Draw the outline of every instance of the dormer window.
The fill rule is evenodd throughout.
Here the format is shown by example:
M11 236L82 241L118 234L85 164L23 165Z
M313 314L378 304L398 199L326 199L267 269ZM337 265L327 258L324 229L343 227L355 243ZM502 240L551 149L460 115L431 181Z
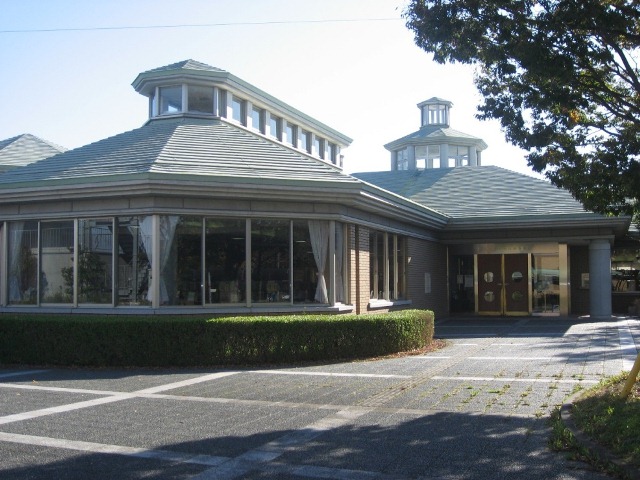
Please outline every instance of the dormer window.
M159 91L160 99L160 115L167 114L173 114L182 112L182 86L178 86L160 87Z
M257 131L264 134L265 132L265 115L264 110L254 106L251 113L252 121L252 128Z
M300 143L298 147L301 150L308 152L310 152L311 143L310 142L311 138L311 133L307 131L301 129L300 134Z
M189 85L188 88L188 110L191 112L203 113L208 114L213 114L214 102L213 100L214 96L214 90L212 87L208 87Z
M286 122L285 131L285 136L286 138L284 140L287 144L295 147L297 144L297 130L296 126L288 122Z
M397 163L396 161L397 170L408 170L409 166L409 162L408 151L406 148L401 150L397 151Z
M271 137L281 140L282 138L282 119L274 115L271 115L269 124L270 128L269 133Z
M232 111L232 119L241 124L244 125L246 121L245 108L245 102L241 99L233 95L231 104L232 103L231 107Z

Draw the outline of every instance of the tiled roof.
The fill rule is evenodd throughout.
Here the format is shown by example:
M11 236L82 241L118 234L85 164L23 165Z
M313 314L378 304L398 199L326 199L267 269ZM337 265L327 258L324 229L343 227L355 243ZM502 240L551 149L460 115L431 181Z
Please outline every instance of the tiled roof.
M152 69L142 73L160 72L165 71L171 71L183 69L186 70L196 70L216 72L224 72L224 70L190 59L178 62L168 65Z
M394 171L354 173L355 177L429 207L454 219L489 217L519 217L533 215L539 216L565 214L585 214L585 208L567 192L552 185L546 181L494 166L465 167L427 169L412 171Z
M90 183L102 181L113 181L115 175L125 180L141 174L156 174L170 179L188 175L198 176L202 179L213 176L218 181L241 179L245 182L262 181L266 179L314 182L321 181L358 183L355 179L340 172L337 168L322 161L308 157L220 120L206 120L187 117L153 121L140 128L108 138L0 175L0 188L45 186L63 183Z
M486 144L482 139L454 129L440 125L427 125L412 133L388 143L384 148L390 148L407 143L411 143L417 140L422 140L433 139L435 144L442 139L445 138L449 140L461 140L476 143L483 148L486 148Z
M30 134L24 134L0 141L0 171L26 165L52 156L65 151L66 149Z

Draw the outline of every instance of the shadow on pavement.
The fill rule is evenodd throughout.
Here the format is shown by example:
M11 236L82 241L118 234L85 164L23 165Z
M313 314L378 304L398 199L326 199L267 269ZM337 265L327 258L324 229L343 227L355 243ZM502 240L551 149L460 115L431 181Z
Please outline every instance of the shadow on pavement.
M561 456L547 450L549 431L544 419L442 412L418 418L387 414L367 413L353 424L324 432L316 436L312 431L306 442L292 445L270 464L248 464L244 474L223 478L270 478L285 479L308 478L311 474L302 474L297 468L301 466L316 472L320 469L341 469L334 472L324 470L324 478L370 478L365 476L346 476L342 470L379 473L406 478L440 478L464 480L479 479L598 479L607 478L588 470L586 465L569 463ZM213 467L108 454L91 453L2 442L2 477L13 480L54 479L78 480L145 479L185 479ZM159 438L153 449L199 455L234 457L290 434L295 434L296 430L275 430L247 436L226 435L216 432L207 437L163 445Z

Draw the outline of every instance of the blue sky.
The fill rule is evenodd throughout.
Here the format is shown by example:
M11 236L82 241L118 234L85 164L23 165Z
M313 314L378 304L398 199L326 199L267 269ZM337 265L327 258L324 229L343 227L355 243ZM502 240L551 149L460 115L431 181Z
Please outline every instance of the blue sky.
M432 61L431 56L417 48L401 17L406 0L2 0L0 22L0 88L4 113L0 118L0 140L28 132L71 149L141 126L147 118L147 99L134 91L130 84L141 71L191 58L228 71L354 139L351 147L344 151L346 172L388 170L389 154L382 145L419 129L420 116L416 104L435 95L452 101L451 127L484 139L490 147L483 154L483 164L499 166L524 173L531 173L524 159L525 152L507 144L497 122L480 122L474 118L479 98L473 83L473 68L459 65L441 66Z

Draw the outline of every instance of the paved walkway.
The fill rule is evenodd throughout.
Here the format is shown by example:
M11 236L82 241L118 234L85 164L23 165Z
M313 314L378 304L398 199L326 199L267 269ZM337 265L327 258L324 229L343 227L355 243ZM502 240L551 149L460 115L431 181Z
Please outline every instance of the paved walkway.
M450 340L450 347L430 354L383 360L281 368L217 370L0 369L0 478L18 479L312 479L600 479L604 476L547 449L549 412L577 388L589 387L603 377L629 368L640 342L640 321L632 318L591 324L588 320L551 318L487 319L450 319L437 323L436 336Z

